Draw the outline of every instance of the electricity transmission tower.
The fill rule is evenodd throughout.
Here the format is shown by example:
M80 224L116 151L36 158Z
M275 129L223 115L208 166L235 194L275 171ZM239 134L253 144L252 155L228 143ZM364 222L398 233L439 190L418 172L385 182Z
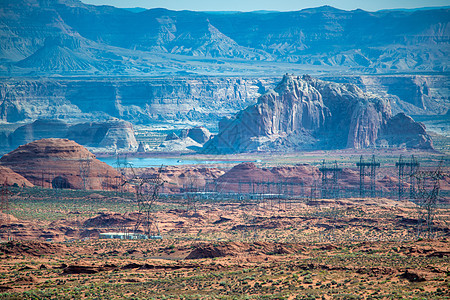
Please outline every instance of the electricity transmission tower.
M81 176L83 190L87 190L87 189L89 185L89 181L90 169L91 159L89 156L85 158L80 158L79 160L80 178Z
M433 222L435 215L437 202L439 198L440 188L440 180L442 180L449 175L442 171L443 160L442 159L435 171L418 171L412 175L417 180L418 216L417 237L425 236L430 239L434 237L433 228Z
M402 155L400 155L399 160L396 164L396 166L398 169L398 200L402 200L404 196L405 191L404 190L406 181L409 177L410 183L410 198L413 199L415 198L415 176L413 176L417 171L420 165L417 159L412 155L409 161L403 159Z
M338 168L337 162L336 160L332 166L327 166L325 160L323 160L322 167L318 168L321 173L322 183L322 188L321 193L322 198L338 198L339 194L338 177L341 172L342 172L342 168Z
M154 215L154 206L159 197L159 191L165 182L161 177L163 166L160 167L158 173L151 177L138 176L130 164L130 166L133 176L133 178L127 182L134 186L136 195L136 201L138 208L138 218L134 227L134 231L136 234L142 225L145 234L149 237L152 236L160 236L160 232L158 227L156 218Z
M10 192L8 188L7 178L1 188L0 193L0 210L1 210L3 214L3 218L2 223L5 227L6 229L6 234L8 241L10 238L10 229L9 225L10 221L9 214L9 198Z
M366 186L365 181L365 177L369 175L370 181L370 193L371 197L375 197L376 195L376 176L377 168L381 167L380 166L380 163L376 161L375 155L373 155L371 160L369 161L364 161L363 156L360 157L360 162L356 163L359 168L360 180L360 195L361 197L365 197Z

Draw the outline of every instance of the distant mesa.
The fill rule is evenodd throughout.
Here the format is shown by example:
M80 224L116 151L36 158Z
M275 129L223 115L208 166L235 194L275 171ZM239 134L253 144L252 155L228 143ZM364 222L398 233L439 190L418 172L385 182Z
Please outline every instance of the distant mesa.
M0 166L6 170L8 168L24 177L28 181L34 185L47 187L60 188L83 189L85 184L87 189L103 190L118 189L120 174L113 168L95 158L95 156L82 146L71 140L65 139L49 138L51 139L43 139L26 144L3 156L0 160ZM87 165L85 173L82 177L80 170L82 164ZM8 176L14 179L14 174Z
M40 119L18 128L8 137L10 148L14 148L36 140L47 138L67 138L85 146L118 149L131 149L136 148L138 144L135 138L132 124L128 122L119 120L115 120L100 122L93 122L81 123L73 125L68 124L61 120L51 119Z
M301 78L293 75L286 74L276 88L259 97L256 104L249 106L232 117L222 119L219 124L219 134L205 144L202 151L206 153L230 153L260 151L290 151L324 149L340 149L347 148L360 149L378 147L401 147L427 149L433 149L431 138L425 131L425 127L411 118L403 114L392 116L390 107L387 101L364 92L354 84L339 84L320 80L306 75Z

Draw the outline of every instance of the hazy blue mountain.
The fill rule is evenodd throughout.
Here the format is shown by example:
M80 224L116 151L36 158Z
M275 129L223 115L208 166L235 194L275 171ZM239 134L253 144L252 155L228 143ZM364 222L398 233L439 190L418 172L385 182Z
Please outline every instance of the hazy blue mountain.
M450 10L446 8L411 11L398 10L392 11L366 12L361 10L346 11L327 6L292 12L281 12L215 13L154 9L137 12L106 6L86 5L76 0L2 0L0 4L0 33L2 40L0 47L0 74L67 73L150 75L183 72L190 74L214 73L233 74L245 70L249 73L258 72L259 64L269 71L265 62L270 62L272 66L279 67L284 63L313 66L318 69L337 68L342 70L375 73L410 72L422 71L431 72L446 72L449 64Z

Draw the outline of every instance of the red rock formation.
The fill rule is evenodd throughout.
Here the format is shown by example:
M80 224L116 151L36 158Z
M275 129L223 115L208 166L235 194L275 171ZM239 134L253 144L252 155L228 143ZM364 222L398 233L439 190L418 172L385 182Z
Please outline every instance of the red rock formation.
M180 192L183 187L190 186L194 188L203 188L208 180L214 180L218 178L226 172L216 168L194 167L172 166L168 166L163 168L161 178L167 182L164 187L164 192ZM156 174L159 170L159 168L148 168L144 169L139 169L135 171L142 176L152 176Z
M245 162L235 166L218 179L218 182L238 183L241 182L260 182L275 181L276 177L269 169L263 168L258 168L254 163L250 162Z
M0 185L4 185L11 186L17 184L18 186L22 186L31 187L34 185L21 175L15 172L9 168L5 166L0 165Z
M8 167L28 180L33 184L46 187L62 187L67 188L80 189L84 187L80 169L82 165L90 164L88 168L84 168L87 172L86 189L116 189L119 182L120 175L115 169L96 159L94 155L85 148L71 140L65 139L55 139L44 139L26 144L3 156L0 160L1 165Z

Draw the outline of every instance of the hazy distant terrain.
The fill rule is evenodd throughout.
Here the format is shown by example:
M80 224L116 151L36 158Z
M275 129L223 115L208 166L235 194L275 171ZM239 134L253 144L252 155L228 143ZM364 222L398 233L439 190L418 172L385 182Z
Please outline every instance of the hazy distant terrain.
M287 71L298 73L347 73L447 72L449 58L449 8L412 11L392 11L368 12L360 10L345 11L326 6L294 12L240 13L223 14L155 9L137 12L112 7L86 5L77 0L23 1L5 0L0 5L0 32L2 39L0 50L1 75L69 74L74 75L147 75L158 76L182 74L237 75L280 75Z
M368 12L360 10L346 11L327 6L291 12L210 12L172 11L164 9L120 9L115 7L86 5L77 0L5 0L0 3L0 77L0 122L7 124L0 127L1 148L9 149L13 144L10 123L30 123L38 119L59 119L69 123L84 122L102 122L114 118L128 121L137 126L164 126L168 129L201 125L217 133L219 121L257 102L257 98L277 85L285 73L298 75L309 74L332 82L357 85L364 93L373 94L389 104L393 115L401 112L415 116L446 115L450 106L450 95L448 69L450 53L449 7L414 10L391 10ZM433 118L425 118L436 134L445 136L449 122L433 123Z

